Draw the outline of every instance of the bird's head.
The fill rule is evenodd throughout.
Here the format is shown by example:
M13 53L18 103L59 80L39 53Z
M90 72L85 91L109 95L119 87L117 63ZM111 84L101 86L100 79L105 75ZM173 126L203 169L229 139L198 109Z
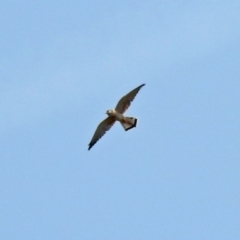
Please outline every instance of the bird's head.
M112 113L112 110L107 110L106 113L109 117Z

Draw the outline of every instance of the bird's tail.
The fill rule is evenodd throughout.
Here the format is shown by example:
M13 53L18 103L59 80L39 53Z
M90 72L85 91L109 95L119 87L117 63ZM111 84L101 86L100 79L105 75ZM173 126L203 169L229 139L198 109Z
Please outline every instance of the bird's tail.
M124 119L120 122L123 127L125 131L127 131L133 128L134 127L136 127L137 123L137 118L131 117L124 117Z

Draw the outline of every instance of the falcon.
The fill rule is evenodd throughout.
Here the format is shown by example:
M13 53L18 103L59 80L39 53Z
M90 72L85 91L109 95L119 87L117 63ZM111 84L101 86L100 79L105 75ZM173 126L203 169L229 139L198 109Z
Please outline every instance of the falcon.
M127 131L137 126L137 118L133 117L128 117L123 115L130 105L139 91L146 84L142 84L136 88L131 91L120 99L115 108L116 109L111 109L106 111L106 114L109 116L101 122L98 126L88 146L88 150L90 150L97 141L113 126L116 121L119 121L125 131Z

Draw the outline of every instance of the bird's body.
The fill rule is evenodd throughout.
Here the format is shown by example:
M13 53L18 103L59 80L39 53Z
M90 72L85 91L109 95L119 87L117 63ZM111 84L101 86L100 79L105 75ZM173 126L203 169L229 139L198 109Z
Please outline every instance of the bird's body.
M123 120L124 117L123 114L122 114L118 112L114 109L110 109L112 110L107 110L106 114L110 117L115 117L116 120L119 121Z
M114 117L115 121L119 121L125 130L126 131L131 129L132 128L136 126L137 122L137 118L131 117L127 117L122 114L118 112L114 109L110 109L112 110L109 110L105 113L110 117Z
M90 150L93 145L105 134L105 132L109 130L116 121L119 121L125 130L126 131L131 129L137 125L137 118L124 116L123 114L128 108L140 89L141 88L146 84L143 84L136 88L120 99L115 109L107 110L106 114L109 116L101 122L98 126L89 145L88 151L89 150Z

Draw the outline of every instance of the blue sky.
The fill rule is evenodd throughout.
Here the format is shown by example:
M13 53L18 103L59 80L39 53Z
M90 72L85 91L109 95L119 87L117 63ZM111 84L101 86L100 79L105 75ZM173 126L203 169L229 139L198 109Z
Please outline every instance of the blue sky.
M0 192L0 239L50 239L119 240L126 239L203 240L240 239L240 177L240 132L239 128L240 110L240 1L233 1L86 1L22 1L11 0L1 3L0 16L1 37L0 42L0 100ZM128 116L134 116L139 119L137 127L126 133L118 123L88 152L87 147L98 123L106 117L105 110L115 107L119 98L142 83L146 83L127 112Z

